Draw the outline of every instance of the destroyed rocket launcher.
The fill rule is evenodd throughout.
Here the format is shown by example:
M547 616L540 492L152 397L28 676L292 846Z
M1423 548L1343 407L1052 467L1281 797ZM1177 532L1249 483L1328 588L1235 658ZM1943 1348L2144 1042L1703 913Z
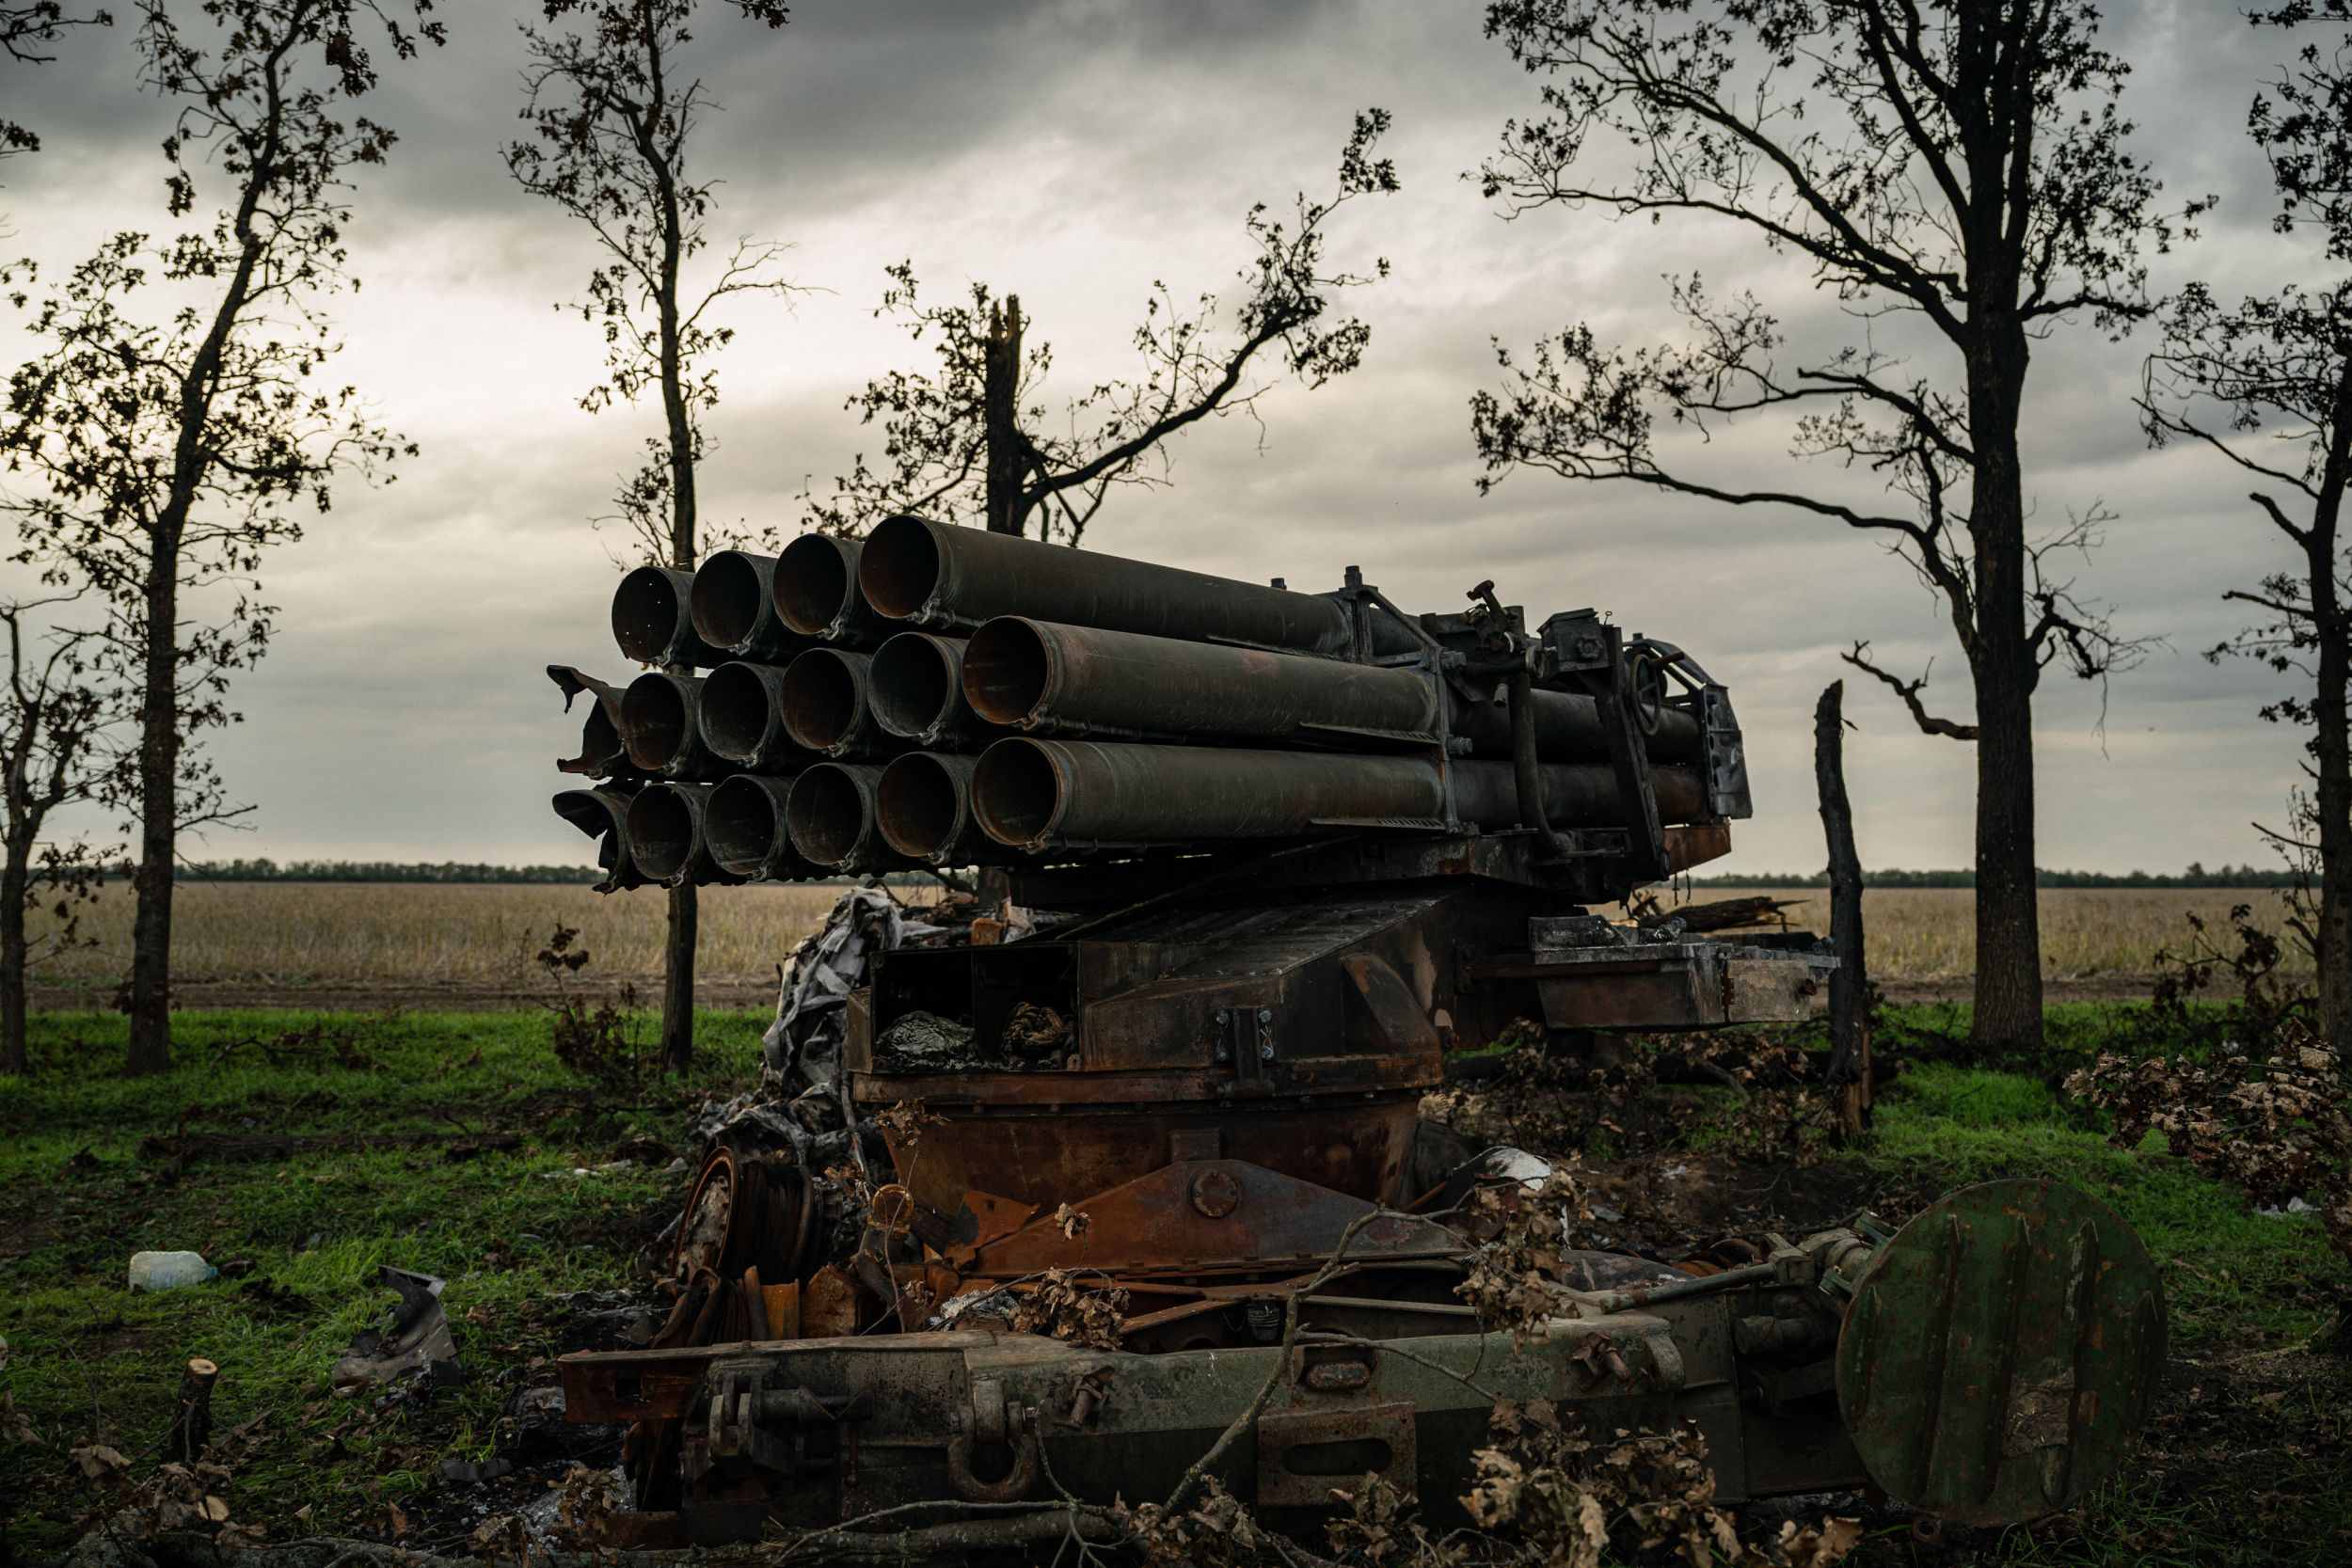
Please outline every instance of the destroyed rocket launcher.
M550 666L567 699L589 696L580 753L558 766L589 781L554 797L556 812L596 839L608 890L654 883L797 879L943 864L1065 872L1035 886L1059 909L1110 902L1205 855L1233 863L1340 839L1380 854L1453 840L1487 870L1595 902L1727 852L1729 821L1750 813L1740 735L1725 689L1675 645L1625 633L1591 610L1552 614L1534 627L1482 582L1461 613L1406 614L1351 568L1342 588L1311 594L901 515L883 520L864 541L803 535L773 558L722 550L692 574L649 565L628 573L614 594L612 624L622 653L652 669L623 687Z
M1805 1018L1836 959L1807 936L1708 939L1612 920L1590 908L1724 852L1750 800L1727 691L1681 651L1578 610L1530 623L1481 582L1459 612L1406 614L1361 578L1309 594L898 515L860 541L806 535L773 558L722 551L695 574L639 568L612 604L622 652L655 668L623 688L552 668L567 697L593 697L558 812L597 838L609 887L977 865L1002 869L1011 896L965 945L901 944L898 904L859 888L795 955L766 1052L777 1096L722 1129L672 1234L669 1317L644 1348L572 1353L561 1362L571 1420L626 1422L630 1506L604 1522L612 1545L716 1544L817 1527L873 1553L1038 1548L1076 1529L1073 1509L1168 1495L1198 1463L1270 1522L1311 1532L1338 1483L1377 1474L1442 1518L1466 1486L1496 1396L1549 1402L1590 1433L1694 1428L1724 1500L1873 1483L1929 1518L1996 1525L2074 1504L2119 1465L2163 1355L2162 1288L2145 1250L2117 1215L2054 1182L2004 1181L1950 1196L1896 1231L1865 1220L1796 1241L1694 1238L1656 1257L1569 1248L1545 1278L1557 1306L1533 1334L1479 1320L1462 1290L1494 1235L1482 1206L1559 1202L1541 1153L1478 1147L1419 1113L1455 1051L1537 1033L1541 1049L1593 1048L1597 1031L1685 1030Z

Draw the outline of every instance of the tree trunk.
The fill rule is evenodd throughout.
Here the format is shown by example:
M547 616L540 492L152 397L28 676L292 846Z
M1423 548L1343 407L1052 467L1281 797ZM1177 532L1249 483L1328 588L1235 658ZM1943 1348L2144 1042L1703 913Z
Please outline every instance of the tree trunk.
M1817 786L1827 845L1831 902L1831 942L1839 963L1829 981L1829 1017L1832 1050L1827 1080L1837 1089L1840 1132L1849 1141L1858 1140L1868 1129L1871 1101L1868 1019L1865 1006L1866 975L1862 873L1852 830L1851 813L1842 770L1842 680L1828 686L1818 702L1815 723Z
M1977 456L1969 524L1974 556L1973 621L1961 630L1975 687L1977 715L1976 966L1971 1046L1981 1053L2036 1053L2042 1044L2042 992L2036 877L2032 697L2040 671L2026 621L2027 559L2018 430L2028 359L2027 339L2012 314L1986 311L1967 356L1970 436ZM1987 291L1992 299L2014 299L2014 285L1994 280Z
M140 831L128 999L129 1040L125 1069L134 1074L163 1072L170 1067L170 965L178 816L177 766L183 739L180 728L177 627L178 532L159 527L151 536L147 592L140 749L137 763Z
M2313 752L2320 879L2316 962L2323 1038L2341 1049L2352 1039L2352 625L2347 624L2338 582L2338 540L2344 490L2352 481L2352 358L2347 358L2337 380L2328 450L2309 531L2303 537L2313 635L2316 642Z
M694 1023L693 1000L698 928L698 888L689 883L669 889L660 1059L664 1069L681 1072L691 1065Z
M673 169L650 139L650 133L640 131L639 143L656 179L660 205L663 248L658 302L660 375L671 476L671 564L680 571L692 572L698 563L699 548L695 463L699 454L684 379L679 298L680 269L685 248L683 219ZM685 1071L692 1063L694 1038L693 990L698 929L698 889L690 883L669 890L660 1060L668 1070ZM661 100L663 63L657 49L649 65L655 99ZM691 666L673 666L671 673L691 674Z
M29 839L7 845L5 868L0 870L0 1073L24 1074L28 1069L27 1037L27 948L25 927L31 844Z
M991 531L1019 535L1025 531L1025 510L1022 495L1023 467L1017 407L1024 322L1018 295L1008 295L999 306L992 306L988 335L984 344L983 426L987 528Z

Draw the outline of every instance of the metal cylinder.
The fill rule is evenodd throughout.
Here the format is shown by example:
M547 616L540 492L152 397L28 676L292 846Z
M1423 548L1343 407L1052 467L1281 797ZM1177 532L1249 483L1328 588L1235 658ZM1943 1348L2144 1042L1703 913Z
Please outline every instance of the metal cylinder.
M1534 689L1532 694L1537 753L1546 762L1600 761L1608 758L1607 738L1597 702L1587 694ZM1513 755L1512 720L1505 684L1491 702L1476 703L1457 698L1451 714L1454 732L1470 741L1473 755L1502 758ZM1701 728L1696 717L1677 708L1661 708L1656 732L1644 736L1647 754L1653 761L1696 765L1703 757Z
M625 826L631 796L613 789L574 789L556 792L550 803L558 816L596 842L596 863L606 875L597 891L612 892L643 885L645 879L629 852Z
M794 880L824 876L827 870L805 859L793 846L788 831L787 814L791 779L739 773L713 785L704 816L704 841L710 860L723 871L749 879Z
M771 590L777 559L732 549L719 551L706 558L693 576L690 598L691 618L697 634L713 648L740 659L778 661L809 645L809 640L787 628L777 615Z
M787 798L787 819L792 845L803 857L819 865L839 870L860 871L907 863L892 852L877 829L875 798L882 767L827 762L811 766L794 780Z
M961 672L966 644L961 640L920 632L901 632L888 639L871 657L869 701L876 721L888 733L922 746L941 746L996 738L998 731L975 714L963 692Z
M787 670L779 666L739 661L721 665L703 679L697 707L703 743L712 754L753 773L795 769L817 756L794 741L783 727L781 692Z
M628 756L638 767L670 779L688 778L713 770L716 762L702 740L697 709L703 678L651 670L631 682L623 697L621 729Z
M877 723L871 704L871 656L832 648L816 648L798 657L787 669L779 689L778 705L782 728L792 741L813 752L834 758L860 758L895 752L904 746Z
M1408 670L1057 624L1007 615L991 621L975 632L963 654L963 695L982 720L1041 734L1201 736L1344 742L1347 731L1430 736L1438 721L1438 694L1429 676Z
M710 858L703 836L706 809L714 786L697 784L661 784L647 786L630 801L626 819L626 834L631 858L647 880L672 884L735 881L739 879L718 866Z
M1165 844L1228 839L1287 837L1368 827L1438 827L1445 818L1444 785L1436 763L1417 757L1035 740L1024 737L998 741L981 756L972 785L973 813L986 832L1002 844L1025 848ZM1621 821L1613 775L1605 766L1550 765L1540 769L1547 812L1555 827L1608 826ZM1457 814L1465 821L1497 829L1517 822L1514 771L1506 763L1465 762L1453 765ZM1690 821L1702 814L1704 794L1694 773L1666 767L1653 771L1661 822Z
M580 752L577 757L557 759L558 770L595 777L635 776L636 770L628 761L621 729L621 710L626 689L601 681L574 667L548 664L546 672L564 694L567 712L578 696L585 694L593 699L583 717Z
M867 535L859 575L866 597L882 615L940 629L972 629L999 615L1021 615L1068 625L1203 641L1211 640L1334 654L1345 652L1350 644L1349 612L1330 599L903 515L884 519Z
M876 613L860 590L861 542L824 534L803 534L787 545L777 562L772 582L772 603L784 626L804 638L861 648L872 648L900 628Z
M611 610L611 624L616 642L625 656L643 663L659 666L687 665L707 667L723 661L724 657L697 634L690 612L693 574L672 568L645 564L627 573L614 592Z
M877 826L891 848L913 860L937 865L965 865L1006 858L1006 850L981 829L971 812L971 783L979 759L973 756L920 751L897 757L884 768L876 788Z

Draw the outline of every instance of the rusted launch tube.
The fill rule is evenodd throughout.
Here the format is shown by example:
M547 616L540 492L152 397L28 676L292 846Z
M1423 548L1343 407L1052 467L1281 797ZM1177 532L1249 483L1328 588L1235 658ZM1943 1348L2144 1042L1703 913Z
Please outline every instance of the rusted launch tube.
M730 661L704 676L697 705L703 742L710 752L747 770L763 772L794 768L816 757L790 738L782 724L781 695L786 669L768 664Z
M706 813L713 786L696 784L662 784L646 786L630 801L625 824L628 850L638 868L648 879L666 883L730 881L739 879L712 862L703 836Z
M631 682L623 698L621 729L630 760L643 768L675 780L712 769L713 758L702 740L697 712L703 678L651 671Z
M896 757L883 770L876 789L876 814L879 832L893 849L911 859L938 865L962 865L1004 858L1004 849L982 830L971 813L971 783L978 759L968 755L924 752Z
M801 655L787 668L779 690L779 714L786 734L797 744L819 754L836 758L855 758L897 752L902 746L877 724L869 698L871 656L832 648L816 648Z
M1021 615L1061 624L1202 641L1213 640L1334 654L1345 652L1351 642L1348 612L1333 600L1137 561L900 515L878 523L866 541L859 577L866 597L882 615L939 629L968 630L1000 615Z
M1536 689L1532 692L1537 753L1546 762L1602 760L1608 757L1607 737L1597 703L1589 695ZM1470 741L1475 756L1508 757L1513 754L1512 719L1508 701L1500 691L1495 701L1483 705L1457 700L1451 714L1454 731ZM1692 714L1677 708L1661 708L1657 732L1645 737L1648 756L1659 763L1698 764L1703 758L1703 743L1699 722Z
M772 606L785 626L803 638L862 648L872 648L900 628L875 612L859 588L862 544L858 541L819 534L803 534L787 545L777 562L772 581Z
M644 885L645 879L630 854L627 840L626 822L631 797L613 789L564 790L553 795L550 804L558 816L596 842L597 864L607 874L596 889L604 893Z
M940 746L996 737L994 728L978 718L964 696L961 673L966 645L961 640L919 632L901 632L886 641L871 657L869 699L876 721L887 732L923 746Z
M1437 694L1428 677L1409 670L1068 626L1007 615L979 627L963 650L964 696L981 719L1041 734L1213 736L1343 740L1348 731L1426 735L1437 721ZM1532 691L1539 758L1549 762L1600 761L1609 755L1596 701L1580 693ZM1454 731L1470 740L1474 754L1508 758L1515 753L1507 704L1477 705L1457 697L1452 710ZM1656 761L1696 762L1701 754L1697 721L1688 713L1666 708L1647 746Z
M1016 847L1136 845L1295 836L1366 825L1439 822L1444 818L1444 790L1436 764L1414 757L1033 740L1024 737L997 741L981 757L972 784L973 813L991 838ZM1548 815L1555 827L1608 826L1621 821L1613 775L1606 766L1553 765L1539 769ZM1513 768L1503 763L1464 762L1453 766L1457 811L1463 820L1499 829L1518 820ZM1662 768L1653 770L1661 823L1687 822L1702 815L1703 794L1697 776L1683 768Z
M795 778L787 797L787 818L792 845L803 856L820 866L855 871L906 863L890 851L877 826L875 798L882 768L829 762L813 765Z
M610 619L617 644L627 657L649 665L714 665L725 657L698 636L690 613L693 574L671 568L648 565L629 570L614 592Z
M805 859L792 845L787 825L787 803L792 781L782 778L738 773L713 786L704 816L704 840L711 861L724 871L748 879L805 879L825 875L827 870Z
M705 560L693 576L690 598L691 616L697 634L710 646L737 658L776 662L809 645L809 640L788 629L777 615L771 590L777 559L737 550L720 550Z
M987 721L1041 734L1200 735L1256 738L1315 738L1313 731L1370 731L1427 736L1438 722L1438 694L1429 677L1409 670L1007 617L992 620L972 635L961 665L964 694L975 712Z

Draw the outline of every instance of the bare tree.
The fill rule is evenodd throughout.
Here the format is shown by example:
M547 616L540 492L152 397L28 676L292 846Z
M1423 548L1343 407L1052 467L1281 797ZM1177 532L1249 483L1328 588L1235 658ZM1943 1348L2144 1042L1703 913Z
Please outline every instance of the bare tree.
M678 569L693 570L701 548L695 471L709 449L701 420L719 397L711 358L734 335L711 315L721 300L747 293L787 293L793 286L771 272L785 246L744 238L706 279L689 280L688 266L707 247L714 185L691 175L686 153L700 113L712 105L699 79L680 73L680 54L692 40L695 0L542 0L547 22L576 21L577 31L527 30L526 119L532 135L505 149L509 171L527 191L548 198L588 227L607 259L592 273L585 299L570 307L602 329L607 351L605 377L580 400L592 414L656 393L663 414L662 432L646 439L647 460L617 493L620 515L642 547ZM670 890L660 1060L675 1069L691 1064L693 1034L692 996L698 914L697 889L688 884ZM786 24L788 8L777 0L729 0L744 17L773 29Z
M343 110L378 83L363 27L403 60L443 37L428 0L205 0L203 39L183 30L165 0L141 0L136 9L144 84L181 106L165 149L169 216L196 213L205 160L229 184L225 205L165 242L138 232L116 233L33 309L30 329L45 346L11 375L0 449L26 486L0 493L20 529L19 561L40 561L50 581L92 585L111 605L102 661L136 689L136 902L128 995L131 1071L168 1067L172 903L177 836L192 824L230 814L196 744L203 731L237 719L225 704L230 676L265 652L275 612L256 598L256 573L269 548L301 536L300 506L326 511L338 477L373 474L412 449L370 420L355 388L325 389L319 371L340 347L320 302L348 282L343 244L352 166L381 162L395 138L388 128ZM160 282L160 319L134 313Z
M2133 653L2055 569L2061 555L2089 547L2103 515L2096 507L2043 538L2031 535L2019 438L2032 342L2072 318L2114 333L2149 313L2142 253L2169 242L2153 179L2128 152L2116 101L2127 68L2095 43L2096 10L2085 0L1756 0L1695 8L1681 0L1507 0L1488 6L1486 26L1543 85L1541 114L1507 123L1483 184L1514 215L1551 204L1660 221L1671 214L1728 223L1767 255L1793 259L1842 304L1852 336L1816 354L1792 347L1776 318L1751 293L1719 300L1692 275L1670 286L1688 341L1628 353L1578 324L1524 357L1501 348L1505 387L1473 398L1473 428L1488 487L1519 467L1823 517L1886 542L1940 598L1965 657L1976 701L1974 726L1935 721L1912 687L1904 694L1924 731L1974 740L1978 773L1975 1038L1983 1047L2037 1046L2043 1027L2035 880L2032 697L2047 666L2101 678ZM1794 457L1825 459L1837 475L1810 491L1717 478L1692 449L1725 421L1780 419ZM1693 433L1670 455L1661 450L1660 422Z
M49 63L56 56L47 52L64 31L76 26L111 25L112 16L103 9L69 13L61 0L8 0L0 5L0 53L18 64ZM0 115L0 160L20 152L38 150L40 144L38 135L30 127Z
M1020 300L976 282L964 303L923 307L911 261L893 266L878 315L897 317L938 356L934 372L897 372L872 382L847 405L883 431L882 469L870 469L862 453L829 499L811 504L816 527L849 532L893 512L916 512L1017 534L1030 531L1075 545L1115 485L1165 483L1171 438L1202 419L1250 413L1273 383L1262 367L1314 388L1359 365L1371 332L1360 319L1333 317L1335 295L1388 275L1385 259L1361 273L1332 269L1324 255L1329 217L1357 197L1392 193L1400 187L1392 161L1373 154L1391 115L1376 107L1359 115L1342 153L1336 192L1324 199L1297 196L1293 215L1277 218L1263 202L1248 211L1244 227L1256 254L1241 271L1238 299L1202 293L1186 311L1165 283L1156 281L1133 341L1142 364L1136 379L1104 381L1050 414L1041 392L1053 360L1050 344L1027 341Z
M2206 655L2249 657L2311 683L2265 705L2265 719L2310 727L2310 792L2282 841L2296 860L2317 856L2315 950L2324 1037L2333 1042L2352 1036L2352 580L2347 578L2343 512L2352 478L2352 275L2328 284L2285 283L2275 293L2226 305L2201 283L2185 289L2166 316L2164 347L2149 359L2141 406L2148 434L2158 446L2183 437L2204 445L2257 483L2249 497L2259 517L2294 546L2298 564L2224 596L2254 607L2261 619ZM2273 225L2281 234L2316 234L2327 263L2352 264L2352 0L2305 0L2251 15L2255 24L2313 35L2252 103L2249 131L2268 158L2280 201ZM2299 272L2321 261L2308 250L2294 259Z
M110 731L123 717L122 693L105 685L92 664L102 636L95 629L56 629L41 648L39 618L73 596L0 602L0 628L6 628L7 685L0 692L0 1073L26 1071L28 914L37 905L54 902L50 944L59 948L74 943L80 904L93 895L109 854L79 837L57 843L48 835L53 813L99 800L117 779L125 753L111 744Z

